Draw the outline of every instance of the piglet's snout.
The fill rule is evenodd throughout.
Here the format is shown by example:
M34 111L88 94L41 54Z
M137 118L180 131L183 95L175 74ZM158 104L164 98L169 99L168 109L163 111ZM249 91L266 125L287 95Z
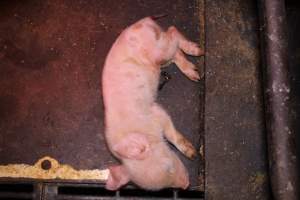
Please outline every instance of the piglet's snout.
M182 163L179 160L175 159L177 160L176 169L176 173L174 173L174 183L173 187L178 188L186 189L189 185L190 184L189 179L189 175L186 169Z
M180 174L176 177L175 182L175 187L184 189L188 189L186 188L188 187L190 183L189 182L189 178L187 174Z

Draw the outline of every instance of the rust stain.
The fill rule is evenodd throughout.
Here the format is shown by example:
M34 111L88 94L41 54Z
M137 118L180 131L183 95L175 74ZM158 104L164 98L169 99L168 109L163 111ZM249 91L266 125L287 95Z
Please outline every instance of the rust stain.
M97 169L89 170L75 170L72 166L64 164L60 164L58 161L53 158L47 156L40 159L32 166L27 164L12 164L4 165L0 166L0 177L19 178L25 178L48 179L57 179L80 180L99 180L103 181L107 179L109 173L109 169L101 170ZM44 164L46 161L49 167L45 170Z
M251 176L249 181L250 183L251 190L255 192L259 190L266 181L266 175L262 173L258 172L253 176Z

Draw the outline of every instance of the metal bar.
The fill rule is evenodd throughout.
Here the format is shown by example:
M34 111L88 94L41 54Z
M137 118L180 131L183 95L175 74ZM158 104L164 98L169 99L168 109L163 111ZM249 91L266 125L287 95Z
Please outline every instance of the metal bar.
M11 192L0 192L0 199L7 199L11 198L14 199L12 198L19 199L31 199L33 198L33 194L29 193L19 192L21 193Z
M43 183L35 183L34 186L34 191L33 196L34 196L33 200L43 200L44 190L44 188Z
M297 162L295 142L295 134L291 129L289 105L290 91L287 54L288 46L286 30L285 1L283 0L260 0L261 24L261 29L263 33L262 49L265 51L263 53L264 75L266 119L266 124L268 139L268 147L269 163L272 191L274 199L283 200L296 200L300 198L298 193L299 187L297 169Z

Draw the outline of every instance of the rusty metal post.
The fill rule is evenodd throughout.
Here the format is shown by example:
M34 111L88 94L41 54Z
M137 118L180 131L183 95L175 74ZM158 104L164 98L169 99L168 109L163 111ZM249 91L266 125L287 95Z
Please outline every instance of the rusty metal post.
M268 135L268 149L270 173L273 197L277 200L296 200L300 199L298 192L299 188L297 166L297 162L295 140L295 134L291 128L290 112L289 108L290 90L288 67L288 58L287 54L288 48L288 43L286 30L285 1L283 0L260 0L261 22L261 27L263 35L262 47L263 53L264 75L266 118L266 124Z

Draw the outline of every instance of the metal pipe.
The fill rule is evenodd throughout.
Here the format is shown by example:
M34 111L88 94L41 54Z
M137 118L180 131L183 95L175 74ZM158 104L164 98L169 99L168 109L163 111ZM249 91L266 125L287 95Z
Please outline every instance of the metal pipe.
M289 108L290 90L288 67L288 56L287 58L288 43L286 30L287 24L286 26L285 0L261 0L259 5L261 13L261 28L263 35L262 34L263 66L265 99L266 117L266 124L268 139L268 150L270 174L272 191L274 199L279 200L299 200L299 187L297 165L297 161L295 141L295 134L291 128L290 112Z

